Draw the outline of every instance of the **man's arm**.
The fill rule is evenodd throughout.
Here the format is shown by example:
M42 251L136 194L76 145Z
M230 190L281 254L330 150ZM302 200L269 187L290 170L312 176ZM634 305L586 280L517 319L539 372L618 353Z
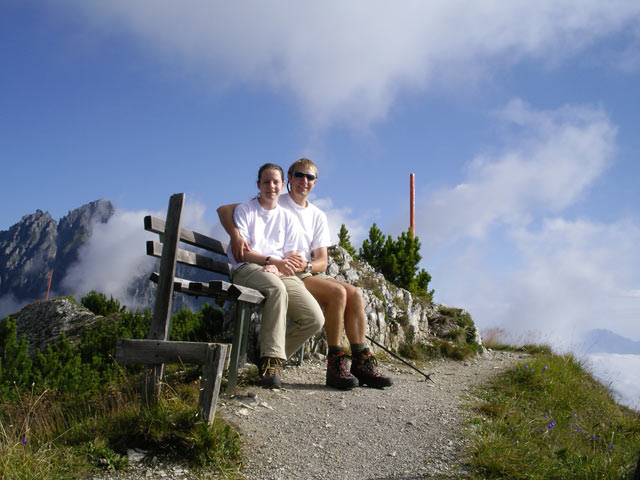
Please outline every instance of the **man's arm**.
M312 273L322 273L326 271L328 264L328 255L326 247L322 247L314 250L314 258L312 262Z
M232 253L237 262L241 262L245 261L245 252L250 250L249 246L245 239L240 234L234 222L233 217L234 210L240 204L234 203L236 204L229 204L221 206L217 209L217 211L221 224L227 233L229 234Z
M326 247L314 249L313 256L313 260L310 262L312 266L311 273L322 273L326 271L328 264L328 256ZM293 260L295 271L300 272L304 271L306 267L306 263L297 252L289 252L285 255L285 259Z

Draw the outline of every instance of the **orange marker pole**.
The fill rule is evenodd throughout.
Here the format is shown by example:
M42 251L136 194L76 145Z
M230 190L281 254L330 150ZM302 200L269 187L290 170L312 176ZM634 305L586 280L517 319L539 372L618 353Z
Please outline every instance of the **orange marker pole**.
M410 225L413 239L415 236L415 176L413 172L410 175Z
M50 272L50 274L48 284L47 292L45 300L48 300L50 291L51 283L52 283L53 269Z

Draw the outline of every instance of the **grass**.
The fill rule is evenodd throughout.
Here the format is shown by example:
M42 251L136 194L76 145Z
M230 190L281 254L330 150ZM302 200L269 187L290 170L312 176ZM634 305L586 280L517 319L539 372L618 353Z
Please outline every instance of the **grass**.
M572 355L554 355L546 348L540 348L529 358L474 392L477 399L469 405L473 417L468 427L471 443L468 454L471 479L621 479L630 478L640 454L640 415L616 403L608 389L596 381Z
M152 455L171 456L185 461L204 478L240 478L241 460L239 435L228 425L217 419L212 426L202 422L197 413L198 382L168 382L162 397L156 406L150 409L141 409L137 389L125 382L115 387L105 389L81 406L72 400L50 391L22 394L18 401L0 402L0 479L22 480L31 479L69 479L80 478L99 470L122 470L128 466L126 451L131 448L138 448Z

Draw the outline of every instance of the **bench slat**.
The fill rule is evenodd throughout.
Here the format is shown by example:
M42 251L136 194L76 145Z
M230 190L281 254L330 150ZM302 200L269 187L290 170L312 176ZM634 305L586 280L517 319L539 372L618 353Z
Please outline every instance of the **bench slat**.
M176 253L176 261L182 264L188 265L217 273L220 273L228 276L230 272L230 266L228 263L219 261L211 257L182 249L178 249ZM151 240L146 242L147 248L147 254L151 256L161 257L162 253L162 244Z
M215 345L210 343L198 342L166 341L142 339L117 339L115 360L122 365L136 364L151 365L163 363L183 363L202 364L206 363L209 345Z
M180 229L180 240L186 243L215 253L226 256L227 244L197 232L183 228ZM165 230L165 221L151 216L144 216L144 222L145 230L158 234L164 234Z
M257 290L242 286L232 284L223 280L215 280L208 282L195 282L177 277L174 277L174 290L188 295L237 300L253 304L261 304L264 300L264 296ZM159 273L153 272L150 277L150 280L157 284L159 277Z
M190 282L190 290L206 292L206 294L214 297L224 295L228 296L236 300L254 304L259 304L263 302L265 297L262 293L257 290L251 288L233 284L220 280L214 280L207 283L197 282Z

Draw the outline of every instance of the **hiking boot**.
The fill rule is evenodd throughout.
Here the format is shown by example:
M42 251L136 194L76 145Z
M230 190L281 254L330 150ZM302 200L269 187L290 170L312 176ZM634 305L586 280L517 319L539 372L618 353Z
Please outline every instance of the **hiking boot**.
M339 352L328 356L326 376L326 385L336 388L346 390L351 389L358 386L358 379L351 374L346 367L347 355L343 352Z
M281 378L282 360L278 358L268 357L261 357L259 366L258 367L260 378L260 385L267 388L280 388L281 384Z
M391 386L393 382L391 378L380 373L376 367L377 363L376 359L367 348L358 354L353 356L350 371L358 380L360 385L364 386L365 385L376 388L382 388Z

